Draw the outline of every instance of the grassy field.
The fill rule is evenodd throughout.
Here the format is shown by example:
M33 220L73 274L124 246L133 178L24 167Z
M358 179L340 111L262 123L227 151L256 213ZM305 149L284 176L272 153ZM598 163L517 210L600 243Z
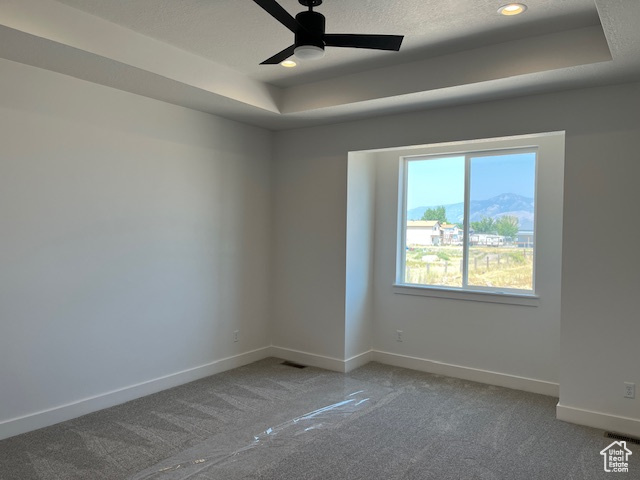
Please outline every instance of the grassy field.
M533 266L533 249L504 246L498 247L474 246L469 249L469 261L468 282L469 286L481 286L532 290ZM462 258L463 252L461 246L432 246L430 247L415 247L406 251L406 269L405 282L410 283L462 287Z

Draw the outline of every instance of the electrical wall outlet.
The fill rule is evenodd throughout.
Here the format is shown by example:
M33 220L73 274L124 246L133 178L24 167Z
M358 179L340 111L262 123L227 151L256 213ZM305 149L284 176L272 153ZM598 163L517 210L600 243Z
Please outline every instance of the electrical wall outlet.
M237 330L233 332L233 340L234 342L238 342L239 340L239 331Z
M624 391L624 397L634 399L635 397L635 387L636 387L635 383L625 382L624 385L625 390Z
M396 333L396 341L399 342L403 342L403 331L401 330L397 330Z

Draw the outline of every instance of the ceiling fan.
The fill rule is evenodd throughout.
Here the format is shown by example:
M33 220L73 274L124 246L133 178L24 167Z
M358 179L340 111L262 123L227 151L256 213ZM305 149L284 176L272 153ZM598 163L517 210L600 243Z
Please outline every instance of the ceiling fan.
M325 47L341 47L399 51L402 42L404 37L396 35L340 34L325 34L325 17L320 13L313 11L313 7L323 4L323 0L299 0L300 4L308 7L308 11L299 12L295 18L274 0L253 0L272 16L295 34L295 40L294 44L261 63L269 65L279 64L293 55L303 60L323 57Z

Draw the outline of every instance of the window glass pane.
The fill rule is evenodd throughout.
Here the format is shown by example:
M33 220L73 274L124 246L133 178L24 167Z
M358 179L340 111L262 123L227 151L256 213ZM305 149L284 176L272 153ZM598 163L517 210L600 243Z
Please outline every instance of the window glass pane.
M471 157L470 162L469 249L468 286L490 287L510 289L533 290L535 177L536 152Z
M452 157L407 161L407 213L404 282L411 284L462 287L464 199L465 157Z

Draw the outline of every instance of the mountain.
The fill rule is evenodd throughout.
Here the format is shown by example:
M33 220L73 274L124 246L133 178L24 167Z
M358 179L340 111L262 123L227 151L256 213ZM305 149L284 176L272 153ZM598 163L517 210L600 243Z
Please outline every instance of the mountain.
M491 217L495 219L505 215L510 215L518 218L521 230L533 230L534 218L534 199L511 193L504 193L485 200L475 201L470 202L470 222L480 221L483 217ZM454 223L463 223L464 203L457 203L455 204L444 205L448 221ZM438 205L416 207L407 211L407 220L420 220L425 212L429 208L434 208L440 206Z

